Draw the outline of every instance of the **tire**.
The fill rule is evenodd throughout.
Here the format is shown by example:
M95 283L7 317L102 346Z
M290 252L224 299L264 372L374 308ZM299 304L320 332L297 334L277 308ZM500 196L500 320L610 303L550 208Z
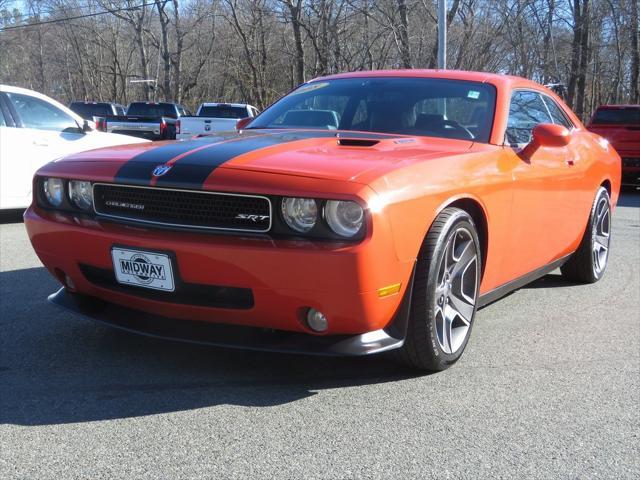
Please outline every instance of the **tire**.
M449 207L443 210L435 220L422 244L417 261L412 300L406 338L403 347L396 351L396 358L412 368L433 372L447 369L459 359L469 339L476 310L482 263L480 245L474 222L468 213L461 209Z
M588 223L581 242L578 248L561 268L561 272L564 278L570 281L587 284L599 281L604 276L609 255L611 224L611 213L610 198L608 192L604 187L600 187L597 192L591 209Z

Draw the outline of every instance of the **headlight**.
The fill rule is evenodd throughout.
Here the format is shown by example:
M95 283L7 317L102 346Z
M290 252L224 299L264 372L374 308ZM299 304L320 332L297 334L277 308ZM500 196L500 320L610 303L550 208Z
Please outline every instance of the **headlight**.
M364 219L364 213L363 209L358 203L351 201L339 201L329 200L325 206L325 217L331 229L337 234L344 237L353 237L361 230Z
M69 197L74 205L83 210L88 210L92 209L93 205L92 186L91 182L85 181L79 181L73 180L69 182Z
M43 188L46 198L50 205L54 207L58 207L62 204L64 196L64 187L63 180L58 178L46 178L43 183Z
M283 198L281 203L282 215L288 226L294 230L302 233L310 231L316 223L317 219L317 206L314 199L304 198Z

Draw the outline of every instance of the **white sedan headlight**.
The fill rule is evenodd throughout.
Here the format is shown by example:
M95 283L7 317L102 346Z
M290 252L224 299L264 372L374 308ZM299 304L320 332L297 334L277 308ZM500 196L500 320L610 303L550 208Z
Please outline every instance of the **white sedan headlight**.
M281 208L282 216L287 225L292 229L298 232L304 233L309 231L315 226L317 219L317 205L315 199L305 198L286 197L282 199Z
M69 182L69 195L70 199L75 206L83 210L91 210L93 207L93 201L92 186L91 182L73 180Z
M328 224L333 231L337 234L344 237L352 237L359 233L363 225L364 219L364 210L358 203L351 201L343 201L329 200L325 206L325 217Z
M62 204L64 197L64 184L62 179L56 178L46 178L43 183L43 188L45 196L49 204L54 207L58 207Z

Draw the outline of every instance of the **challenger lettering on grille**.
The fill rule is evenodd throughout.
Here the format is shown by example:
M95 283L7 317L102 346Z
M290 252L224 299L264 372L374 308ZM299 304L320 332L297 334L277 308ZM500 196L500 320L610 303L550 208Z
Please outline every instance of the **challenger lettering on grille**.
M149 187L96 183L93 190L95 211L100 215L135 222L173 227L184 227L198 229L214 229L232 231L257 232L266 232L270 230L272 210L269 198L257 195L227 193L154 187Z
M141 211L145 209L144 205L140 204L135 204L131 203L109 200L104 203L108 206L119 208L135 210L139 210Z

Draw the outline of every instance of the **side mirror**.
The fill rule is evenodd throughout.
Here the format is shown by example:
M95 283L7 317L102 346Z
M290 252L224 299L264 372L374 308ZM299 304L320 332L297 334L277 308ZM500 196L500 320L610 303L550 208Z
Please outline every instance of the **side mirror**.
M236 130L240 131L241 130L245 128L254 118L255 117L245 117L240 119L239 119L236 124Z
M561 125L551 124L540 124L535 127L532 132L532 138L529 144L523 150L523 155L528 158L537 150L541 147L563 147L569 144L571 139L571 133L567 128Z
M82 126L82 131L83 133L87 133L92 131L96 129L96 123L85 119Z

